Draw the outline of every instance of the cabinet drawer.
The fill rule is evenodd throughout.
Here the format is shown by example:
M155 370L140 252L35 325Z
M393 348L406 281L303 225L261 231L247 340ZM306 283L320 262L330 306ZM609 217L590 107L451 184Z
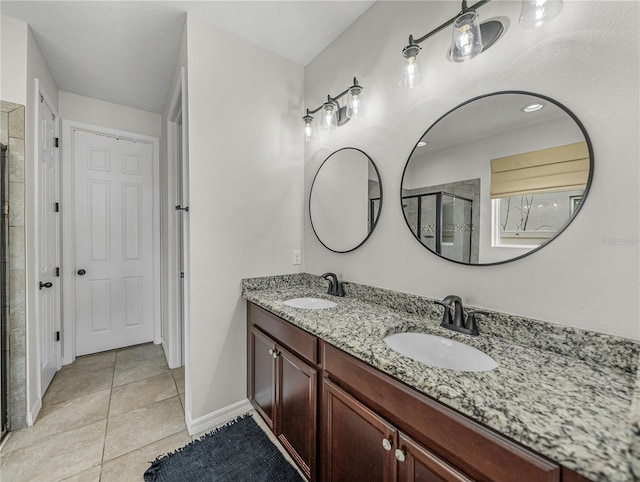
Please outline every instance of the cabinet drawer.
M324 342L323 359L325 374L359 398L368 406L396 425L399 429L475 479L490 482L552 482L560 480L560 467L544 458L474 422L462 415L427 397L332 346Z
M318 342L316 337L250 302L248 302L247 313L248 321L267 333L279 343L315 365L318 363Z

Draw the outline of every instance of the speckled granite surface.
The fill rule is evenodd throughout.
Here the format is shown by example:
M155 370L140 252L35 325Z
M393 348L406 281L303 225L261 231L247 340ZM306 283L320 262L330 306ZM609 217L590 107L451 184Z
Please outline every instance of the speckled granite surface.
M326 294L326 282L308 273L243 280L243 297L449 406L593 480L613 482L635 480L640 479L640 379L636 380L640 343L496 313L480 320L481 336L471 337L439 327L442 309L426 298L350 283L345 284L346 298L336 298ZM489 354L501 365L491 372L459 372L427 366L388 349L383 339L386 335L403 331L417 331L444 336L464 342ZM304 310L289 307L282 302L288 299L308 296L326 298L338 302L338 307L322 310Z

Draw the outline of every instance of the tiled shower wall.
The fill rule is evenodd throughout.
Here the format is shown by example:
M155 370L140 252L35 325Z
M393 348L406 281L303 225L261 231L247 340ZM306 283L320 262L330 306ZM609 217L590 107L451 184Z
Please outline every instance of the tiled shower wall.
M8 216L9 220L9 242L8 257L9 267L7 291L9 295L7 328L9 360L7 373L8 377L8 396L9 428L15 430L26 426L26 318L25 314L26 298L25 227L25 107L23 105L0 101L0 142L8 146L9 198ZM3 205L2 216L7 215Z

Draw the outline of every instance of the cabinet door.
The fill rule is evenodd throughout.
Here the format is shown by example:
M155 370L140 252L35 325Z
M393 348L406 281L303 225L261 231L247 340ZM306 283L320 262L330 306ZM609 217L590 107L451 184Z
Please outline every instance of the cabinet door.
M275 404L276 386L276 361L273 355L276 348L275 344L272 340L252 326L250 325L248 351L249 349L248 364L249 371L248 376L248 391L249 399L253 406L260 414L270 428L274 429Z
M317 383L317 370L308 365L299 358L278 345L277 407L276 426L275 432L278 438L296 461L305 475L311 479L315 477L316 455Z
M398 482L471 482L473 480L447 463L436 455L401 432L399 435L399 448L396 449L395 454L397 460ZM461 443L461 448L465 445Z
M327 379L323 380L324 428L324 466L323 475L326 481L344 482L343 481L391 482L395 480L394 473L395 467L393 455L397 444L397 433L394 427Z

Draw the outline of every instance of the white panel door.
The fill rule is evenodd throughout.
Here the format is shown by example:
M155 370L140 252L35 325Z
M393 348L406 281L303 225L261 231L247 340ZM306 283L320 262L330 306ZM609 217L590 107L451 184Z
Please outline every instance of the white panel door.
M59 194L59 174L58 157L54 143L55 139L55 117L45 100L41 100L39 107L38 142L39 146L38 169L39 194L38 219L39 238L38 242L39 286L39 303L38 322L39 326L41 393L44 394L60 365L60 344L57 334L60 329L60 284L56 272L59 265L59 215L56 208Z
M76 356L152 341L154 332L153 265L153 144L73 130L73 142L75 217L75 284Z

